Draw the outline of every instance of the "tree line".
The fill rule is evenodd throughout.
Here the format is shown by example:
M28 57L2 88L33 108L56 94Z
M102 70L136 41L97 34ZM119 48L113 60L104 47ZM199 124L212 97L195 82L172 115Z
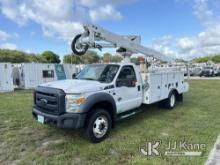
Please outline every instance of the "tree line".
M45 63L61 63L60 56L51 51L45 51L41 54L28 53L26 52L15 50L0 49L0 62L22 63L28 62ZM63 61L63 63L82 64L103 63L101 62L107 63L111 62L112 63L117 63L121 62L123 58L121 56L117 55L113 55L109 53L104 53L101 57L98 53L94 51L88 50L84 56L77 56L72 54L68 54L64 56ZM210 61L212 61L216 63L220 63L220 55L217 55L213 56L199 57L192 60L194 62L200 63L204 63ZM133 57L132 59L131 57L131 62L135 63L137 65L141 64L140 63L138 57ZM184 60L178 58L177 62L184 62Z
M45 63L60 63L61 61L59 55L58 55L51 51L45 51L41 54L28 53L26 52L15 50L0 49L0 62L22 63L28 62ZM103 56L98 55L98 53L94 51L88 50L84 56L78 56L71 54L65 55L63 59L63 63L82 64L86 64L99 63L103 62L107 63L111 62L112 63L118 63L122 61L123 59L121 56L117 55L113 55L109 53L104 53ZM132 62L138 64L138 59L136 58L132 58Z
M26 52L16 50L0 49L0 62L5 62L18 63L29 62L46 63L60 63L61 61L59 56L53 52L51 51L46 51L41 54L28 53Z
M209 61L213 61L215 63L220 63L220 55L213 55L215 56L211 56L201 57L193 59L193 62L202 63L208 62Z

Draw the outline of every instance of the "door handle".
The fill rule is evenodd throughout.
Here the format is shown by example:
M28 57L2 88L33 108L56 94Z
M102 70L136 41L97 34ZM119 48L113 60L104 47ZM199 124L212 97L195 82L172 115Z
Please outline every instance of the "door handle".
M138 90L139 92L140 90L140 85L137 86Z

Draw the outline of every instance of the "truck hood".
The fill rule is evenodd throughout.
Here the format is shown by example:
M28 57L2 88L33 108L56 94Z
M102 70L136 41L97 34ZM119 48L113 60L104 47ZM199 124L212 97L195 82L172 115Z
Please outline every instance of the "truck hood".
M106 85L106 84L95 81L87 80L82 80L71 79L67 80L63 80L51 82L40 85L40 86L45 87L49 87L54 88L61 89L66 93L80 93L93 92L103 90Z

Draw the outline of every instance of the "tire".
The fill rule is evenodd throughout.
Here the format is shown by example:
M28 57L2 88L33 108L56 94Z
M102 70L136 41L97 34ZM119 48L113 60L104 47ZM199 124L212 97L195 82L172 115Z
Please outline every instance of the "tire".
M103 109L94 109L92 114L90 116L87 123L85 133L86 137L93 143L98 143L104 140L109 135L111 128L112 124L112 120L110 115L109 112Z
M74 54L80 56L84 55L88 49L89 47L89 45L84 45L81 50L77 50L76 45L77 41L79 40L82 35L81 34L77 34L79 35L76 35L71 44L71 48Z
M177 99L176 93L172 91L172 93L171 91L167 99L165 100L164 101L164 105L163 103L164 107L164 108L172 110L170 109L173 109L175 107Z

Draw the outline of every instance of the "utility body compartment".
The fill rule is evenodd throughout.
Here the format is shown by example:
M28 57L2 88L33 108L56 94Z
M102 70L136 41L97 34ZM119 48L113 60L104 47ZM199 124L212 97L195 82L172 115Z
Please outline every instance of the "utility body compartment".
M145 73L141 73L142 77L143 89L143 103L146 104L151 104L168 98L168 96L171 90L175 90L180 94L187 92L189 87L187 82L185 82L184 75L183 71L179 69L175 68L158 68L155 70L151 70Z

